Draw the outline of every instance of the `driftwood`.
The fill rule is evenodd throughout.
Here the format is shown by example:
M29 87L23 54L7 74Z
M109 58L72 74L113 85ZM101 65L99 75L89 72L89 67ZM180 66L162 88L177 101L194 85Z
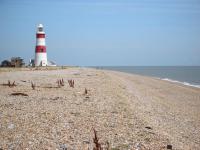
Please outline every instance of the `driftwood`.
M29 95L24 93L18 92L14 92L16 93L11 93L12 96L27 96Z
M46 87L42 87L45 88L51 89L54 88L61 88L57 86L44 86Z

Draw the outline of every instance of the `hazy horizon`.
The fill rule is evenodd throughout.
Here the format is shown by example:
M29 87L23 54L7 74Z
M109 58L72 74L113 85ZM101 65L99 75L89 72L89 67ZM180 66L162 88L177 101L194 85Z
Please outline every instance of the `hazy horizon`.
M44 24L44 28L46 35L46 42L48 59L54 61L59 65L94 66L200 66L200 60L200 0L106 0L78 0L74 1L70 0L57 0L59 1L47 0L40 1L24 0L15 1L9 0L0 0L1 37L0 38L0 62L13 56L19 56L25 59L26 64L30 58L34 58L36 26L40 23Z

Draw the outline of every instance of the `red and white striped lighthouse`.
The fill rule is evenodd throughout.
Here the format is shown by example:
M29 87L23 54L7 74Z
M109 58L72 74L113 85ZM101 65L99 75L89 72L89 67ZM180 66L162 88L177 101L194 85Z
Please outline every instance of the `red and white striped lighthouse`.
M46 50L45 37L45 33L43 29L43 25L41 24L40 23L37 27L36 38L35 56L35 66L47 66L47 55Z

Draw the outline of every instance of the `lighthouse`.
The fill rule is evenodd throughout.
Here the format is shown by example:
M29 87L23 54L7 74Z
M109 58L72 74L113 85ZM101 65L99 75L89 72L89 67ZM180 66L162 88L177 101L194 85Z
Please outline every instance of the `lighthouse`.
M37 27L36 38L35 56L35 66L47 66L47 55L46 50L45 37L45 33L43 29L43 25L41 24L40 23Z

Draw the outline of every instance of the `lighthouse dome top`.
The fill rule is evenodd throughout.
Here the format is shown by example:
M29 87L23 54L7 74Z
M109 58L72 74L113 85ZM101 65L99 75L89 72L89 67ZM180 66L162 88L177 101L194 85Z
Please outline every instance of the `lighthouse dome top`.
M39 29L39 27L43 27L42 23L41 25L40 23L38 26Z
M37 26L37 33L44 33L43 26L44 25L40 24Z

